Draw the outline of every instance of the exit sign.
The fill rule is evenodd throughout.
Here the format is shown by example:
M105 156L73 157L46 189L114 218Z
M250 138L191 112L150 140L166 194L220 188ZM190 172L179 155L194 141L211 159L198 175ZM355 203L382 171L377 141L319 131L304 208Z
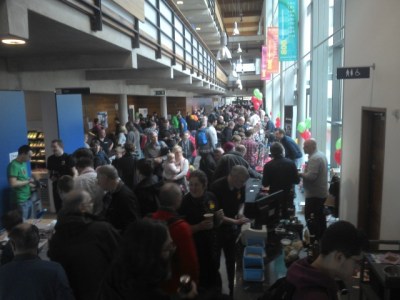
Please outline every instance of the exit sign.
M370 78L370 67L345 67L341 68L337 68L337 79L353 79Z
M166 91L164 90L155 90L155 95L158 96L164 96L166 93Z

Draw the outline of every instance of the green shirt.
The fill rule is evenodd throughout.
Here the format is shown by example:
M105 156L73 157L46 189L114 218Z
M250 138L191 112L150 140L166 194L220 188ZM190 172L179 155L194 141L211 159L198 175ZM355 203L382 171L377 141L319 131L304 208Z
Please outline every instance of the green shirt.
M13 177L14 177L19 181L25 181L29 180L29 179L26 162L20 162L15 159L8 165L7 173L8 177L8 178ZM12 188L12 200L16 203L22 203L26 201L30 198L31 195L30 184L19 187Z

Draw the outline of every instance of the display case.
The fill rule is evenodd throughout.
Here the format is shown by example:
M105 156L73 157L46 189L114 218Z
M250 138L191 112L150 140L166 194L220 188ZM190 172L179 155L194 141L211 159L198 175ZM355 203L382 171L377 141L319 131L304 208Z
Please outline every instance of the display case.
M44 136L43 132L32 130L33 131L28 131L28 143L31 148L33 153L31 159L31 167L33 170L36 169L42 169L46 167L45 145Z

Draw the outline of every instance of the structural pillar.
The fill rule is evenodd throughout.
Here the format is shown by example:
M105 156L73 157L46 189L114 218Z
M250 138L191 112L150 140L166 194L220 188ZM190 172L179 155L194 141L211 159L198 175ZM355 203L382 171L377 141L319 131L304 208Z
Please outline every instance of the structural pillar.
M119 100L119 117L121 124L126 124L128 121L128 104L127 95L125 94L121 94Z
M299 54L297 80L297 104L297 121L295 124L302 120L304 120L309 116L306 116L306 94L307 86L306 82L307 62L305 56L308 50L305 44L304 39L306 33L305 30L305 22L307 15L307 8L304 4L305 0L300 0L299 3ZM302 149L303 140L302 138L299 138L299 145Z
M166 120L167 118L167 97L165 96L161 96L160 99L160 106L161 116L165 118Z

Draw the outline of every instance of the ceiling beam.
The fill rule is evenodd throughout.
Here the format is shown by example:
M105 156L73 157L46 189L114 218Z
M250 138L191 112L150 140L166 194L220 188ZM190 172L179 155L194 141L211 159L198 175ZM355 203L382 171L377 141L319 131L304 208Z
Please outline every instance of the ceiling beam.
M165 80L168 79L173 79L173 68L157 68L155 69L144 69L138 70L130 69L108 70L90 70L86 71L86 80L113 80L134 79L140 79L144 78L161 79Z
M64 70L103 68L135 68L134 59L134 55L131 53L116 53L117 54L94 55L71 54L65 55L61 54L55 55L21 57L15 58L6 58L7 66L8 71L14 72L31 71L41 71Z

